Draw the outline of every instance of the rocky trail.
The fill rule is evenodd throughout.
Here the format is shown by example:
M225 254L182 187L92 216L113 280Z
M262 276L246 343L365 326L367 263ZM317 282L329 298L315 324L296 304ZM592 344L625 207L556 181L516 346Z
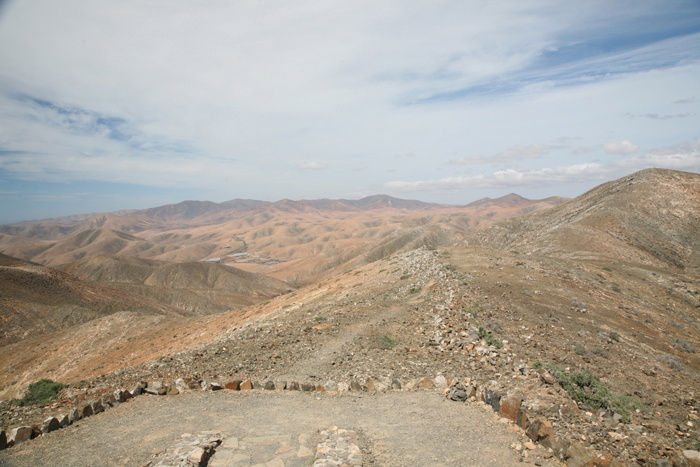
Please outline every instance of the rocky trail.
M667 294L666 281L681 281L677 274L601 265L594 262L573 262L463 247L425 248L387 258L256 306L265 311L231 327L221 327L219 337L190 346L188 350L70 385L56 402L37 408L2 407L2 427L41 425L43 419L101 399L113 409L0 453L4 465L53 465L142 465L170 447L200 433L236 440L265 436L286 436L285 456L258 462L251 456L245 465L297 465L302 446L315 452L321 432L335 426L355 431L363 451L362 465L512 465L519 463L585 465L689 465L684 452L697 450L697 364L694 353L681 354L662 329L669 324L667 307L661 308L647 296ZM573 374L585 368L591 368L610 390L640 403L629 410L574 401L557 376ZM133 387L140 383L152 392L172 395L138 397L127 403L115 404L113 390ZM672 304L674 316L685 317L691 327L697 313L694 302L656 298ZM698 333L682 334L691 347ZM685 277L690 296L697 283ZM613 282L621 291L612 291L601 282ZM242 454L229 447L230 457ZM670 294L685 294L681 286Z

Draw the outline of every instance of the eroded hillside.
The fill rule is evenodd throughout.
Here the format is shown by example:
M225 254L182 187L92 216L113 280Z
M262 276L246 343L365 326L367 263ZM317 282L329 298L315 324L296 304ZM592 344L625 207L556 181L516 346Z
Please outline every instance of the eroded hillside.
M464 206L451 206L398 199L385 196L374 196L355 201L341 200L282 201L271 203L248 200L236 200L220 203L190 201L156 208L75 218L40 221L0 227L0 252L49 266L58 266L97 254L111 254L174 262L188 262L216 258L242 269L301 284L308 284L400 251L418 247L427 243L445 244L460 238L466 232L492 225L499 220L561 204L567 199L554 197L543 200L527 200L515 194L496 200L487 199Z

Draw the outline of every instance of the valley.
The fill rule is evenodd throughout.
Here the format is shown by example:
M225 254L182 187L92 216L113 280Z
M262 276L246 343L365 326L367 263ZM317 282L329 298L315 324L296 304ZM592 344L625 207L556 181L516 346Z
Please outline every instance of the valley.
M274 382L274 397L287 397L280 390L293 382L315 388L298 393L338 407L363 396L370 406L397 392L419 396L425 390L444 396L446 413L458 407L482 408L523 436L539 417L551 423L551 435L543 436L529 457L525 448L504 447L504 457L538 465L591 465L596 455L611 465L688 465L682 452L700 449L698 434L700 347L700 175L652 168L600 186L568 202L560 199L531 202L511 195L458 208L381 198L359 204L331 201L270 203L236 201L237 214L225 203L175 205L166 208L106 215L102 227L78 218L0 228L6 248L2 262L4 299L3 317L24 313L5 334L13 337L0 347L0 396L7 400L19 397L30 383L44 377L69 384L57 401L35 409L2 405L2 427L40 423L45 417L139 384L177 388L196 405L210 397L266 397L265 383ZM53 443L51 436L33 448L31 441L0 453L12 465L28 465ZM410 465L410 453L378 444L370 457L380 465ZM67 304L84 311L81 319L39 329ZM391 429L379 420L364 420L368 439L381 439ZM251 396L231 388L212 393L212 386L236 382L252 381ZM38 293L30 275L53 278ZM168 432L152 441L162 448L174 434ZM570 379L587 374L596 376L577 387ZM458 465L439 447L442 465ZM468 429L450 418L444 429ZM127 244L112 253L116 237ZM122 218L140 219L127 229ZM34 330L23 336L19 322ZM130 420L121 405L113 409ZM118 219L125 230L113 231ZM503 407L518 405L511 414Z

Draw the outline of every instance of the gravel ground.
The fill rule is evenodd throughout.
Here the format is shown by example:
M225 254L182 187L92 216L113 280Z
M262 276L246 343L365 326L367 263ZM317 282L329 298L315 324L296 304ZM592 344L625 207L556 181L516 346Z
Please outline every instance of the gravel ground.
M295 392L235 392L221 391L213 393L191 393L173 397L143 396L66 428L0 453L0 466L20 467L25 466L140 466L152 459L154 455L178 441L182 434L212 430L238 437L289 434L295 439L302 435L315 439L319 429L337 426L355 429L362 433L363 448L373 451L367 458L382 466L513 466L521 464L518 453L510 448L511 444L525 441L519 433L501 422L491 410L474 405L450 403L435 392L398 392L371 394L307 394ZM528 460L536 460L537 449Z

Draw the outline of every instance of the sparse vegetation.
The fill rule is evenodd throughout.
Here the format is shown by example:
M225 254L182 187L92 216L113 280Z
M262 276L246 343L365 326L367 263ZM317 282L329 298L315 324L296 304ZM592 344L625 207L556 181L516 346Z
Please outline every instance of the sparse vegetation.
M689 353L696 353L696 351L694 347L691 343L686 340L682 338L678 338L673 341L676 345L678 347Z
M409 289L409 293L412 294L414 294L420 292L422 289L423 288L419 286L417 287L413 287Z
M572 342L568 343L573 347L575 353L580 356L584 355L588 352L587 351L584 345L579 342Z
M482 339L486 341L488 345L493 346L497 348L503 348L503 342L495 337L488 331L483 327L479 327L479 335Z
M610 358L610 356L609 352L602 348L596 348L592 350L592 353L603 358L608 359Z
M313 319L317 322L323 322L327 321L327 318L322 316L317 316Z
M601 269L608 272L612 272L612 269L608 267L604 267Z
M622 291L619 285L614 283L612 285L612 290L617 293L621 293Z
M674 355L668 354L663 354L657 357L657 362L664 364L668 366L675 371L682 372L685 368L684 364L682 359Z
M567 392L574 401L585 404L594 409L603 408L612 410L620 414L625 422L629 422L631 411L638 409L643 410L647 408L642 402L630 396L619 395L614 393L592 372L587 368L572 372L568 372L556 364L549 364L547 369Z
M400 277L400 280L405 280L411 277L411 274L405 274Z
M58 397L58 392L66 386L64 384L47 379L42 379L30 384L23 398L17 402L17 406L23 406L43 404L57 397Z
M540 361L538 360L533 363L532 368L536 370L544 367L544 364Z
M464 308L463 311L470 313L473 317L477 317L483 310L483 309L482 305L478 302L474 302L470 308Z
M427 244L426 247L426 249L430 251L434 251L437 250L437 247L431 244Z
M387 335L383 335L381 339L382 343L382 348L386 350L389 350L396 346L398 342L396 339L391 336Z

